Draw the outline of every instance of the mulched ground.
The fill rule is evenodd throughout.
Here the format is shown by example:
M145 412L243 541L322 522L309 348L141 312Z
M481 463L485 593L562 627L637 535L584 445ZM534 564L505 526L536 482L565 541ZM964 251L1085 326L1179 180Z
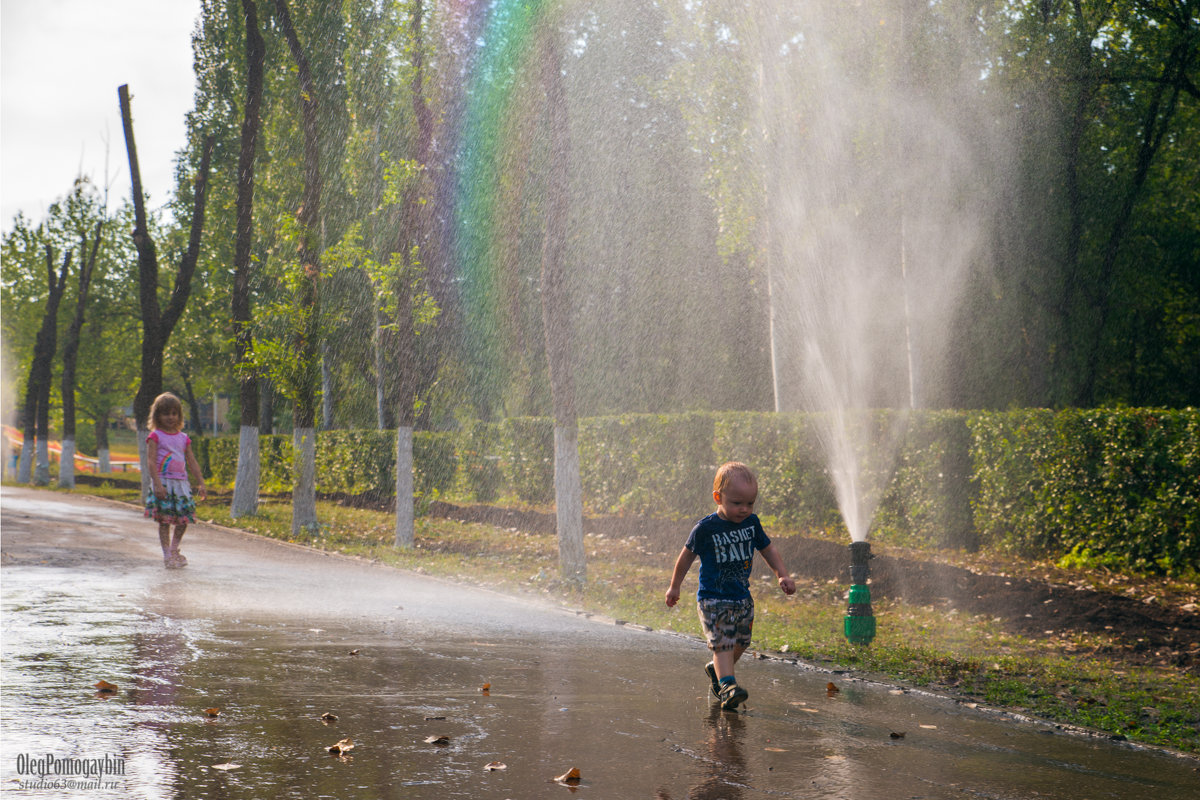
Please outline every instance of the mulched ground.
M1165 603L1150 602L1123 594L1050 581L980 573L939 562L877 553L870 566L872 598L890 598L921 606L937 605L1001 619L1009 630L1035 638L1072 633L1097 634L1113 642L1104 649L1130 662L1179 667L1200 676L1200 614ZM640 540L651 557L669 569L693 523L635 517L585 517L584 533ZM819 539L795 536L774 538L787 566L797 575L813 579L848 581L849 552L846 545ZM438 502L429 510L431 515L467 522L478 522L535 533L554 533L554 514L478 505L460 506Z

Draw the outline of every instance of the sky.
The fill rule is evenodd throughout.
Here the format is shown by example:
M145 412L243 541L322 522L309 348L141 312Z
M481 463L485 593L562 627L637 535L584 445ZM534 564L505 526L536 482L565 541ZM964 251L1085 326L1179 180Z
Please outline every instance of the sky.
M129 84L139 165L150 209L164 205L173 182L175 153L185 145L184 115L191 109L195 83L192 71L191 36L200 8L200 0L0 0L0 224L7 233L18 210L35 223L42 221L50 204L69 193L76 175L89 175L99 186L109 185L110 209L130 196L130 182L117 93L120 84Z

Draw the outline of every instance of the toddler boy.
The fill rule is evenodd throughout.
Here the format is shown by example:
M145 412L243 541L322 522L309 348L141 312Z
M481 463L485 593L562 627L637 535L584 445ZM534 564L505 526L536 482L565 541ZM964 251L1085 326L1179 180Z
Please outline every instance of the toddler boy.
M717 505L716 512L703 518L695 525L677 559L665 600L668 607L673 607L679 599L682 581L696 558L700 558L698 612L713 657L705 668L712 685L712 692L725 710L734 710L749 697L747 691L738 685L734 675L734 665L750 644L754 615L754 606L749 586L754 551L758 550L777 577L781 590L788 595L795 593L795 584L753 510L758 491L755 476L743 463L727 462L718 469L713 486L713 498Z

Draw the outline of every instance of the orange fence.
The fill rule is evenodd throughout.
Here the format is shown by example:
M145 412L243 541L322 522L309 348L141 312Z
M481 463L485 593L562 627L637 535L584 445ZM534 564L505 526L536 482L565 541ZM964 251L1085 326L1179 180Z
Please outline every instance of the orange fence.
M99 460L76 453L74 457L75 467L78 472L94 472L98 470ZM110 468L112 472L140 471L140 463L135 460L110 459ZM13 448L18 454L24 441L23 433L12 426L4 425L3 432ZM61 457L61 441L49 440L46 445L52 461L59 461Z

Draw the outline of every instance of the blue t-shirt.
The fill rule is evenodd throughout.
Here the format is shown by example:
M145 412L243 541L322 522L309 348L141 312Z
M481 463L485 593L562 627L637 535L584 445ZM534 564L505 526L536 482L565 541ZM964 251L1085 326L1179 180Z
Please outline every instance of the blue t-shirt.
M741 600L750 597L749 581L754 553L771 544L757 516L752 514L740 523L734 523L721 518L715 511L699 521L689 535L684 546L700 559L698 600L705 599Z

